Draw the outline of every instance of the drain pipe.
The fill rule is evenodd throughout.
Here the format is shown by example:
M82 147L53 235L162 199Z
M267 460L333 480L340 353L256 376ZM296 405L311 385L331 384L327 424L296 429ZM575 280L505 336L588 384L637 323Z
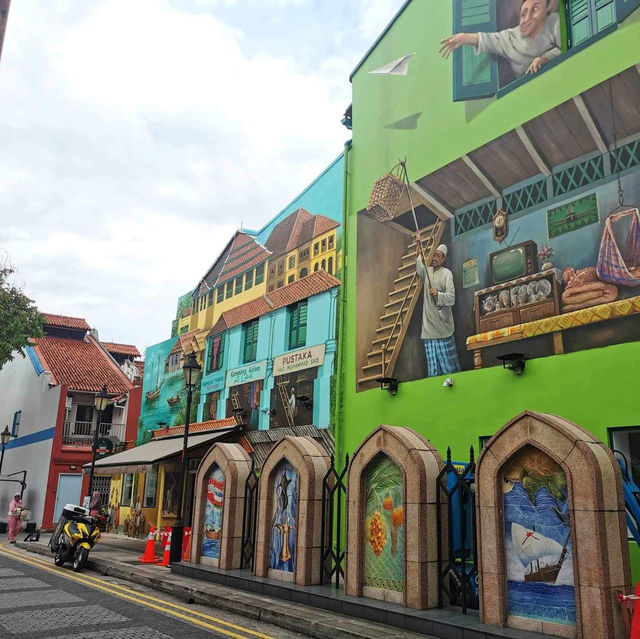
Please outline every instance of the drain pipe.
M343 386L345 350L344 342L346 329L346 293L348 258L348 253L346 249L348 244L347 236L349 211L349 193L350 181L349 163L352 141L348 140L344 146L343 195L342 230L342 243L343 247L342 264L342 275L338 301L339 315L339 323L337 327L338 336L337 349L337 358L334 413L334 432L336 468L340 465L344 456L344 429L343 406Z

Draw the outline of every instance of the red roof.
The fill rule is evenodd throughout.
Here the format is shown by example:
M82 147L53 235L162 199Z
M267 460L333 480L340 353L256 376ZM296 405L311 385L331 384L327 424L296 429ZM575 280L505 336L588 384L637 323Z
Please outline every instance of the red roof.
M45 325L72 329L89 331L90 327L85 320L85 319L46 313L42 313Z
M241 324L266 314L274 310L285 307L312 296L329 290L340 285L340 281L325 271L320 270L294 282L244 304L224 312L210 331L208 335L214 335L234 326Z
M275 226L266 242L267 249L276 257L294 250L298 247L310 242L314 238L339 226L339 223L323 215L313 215L303 208L299 208Z
M239 425L235 417L230 417L225 419L204 421L204 422L190 424L189 429L189 434L200 433L224 428L228 428ZM179 426L164 428L153 431L153 438L156 439L167 437L182 435L184 434L184 425Z
M120 394L128 392L133 386L117 365L111 360L91 337L87 337L84 341L52 337L43 337L36 340L35 348L44 368L51 372L54 384L67 384L70 390L97 392L106 384L108 392L112 394Z
M137 348L133 345L114 343L109 342L101 341L102 346L111 354L128 355L135 357L140 357L140 353Z
M139 372L141 377L144 377L145 361L143 360L134 360L134 364L137 368Z

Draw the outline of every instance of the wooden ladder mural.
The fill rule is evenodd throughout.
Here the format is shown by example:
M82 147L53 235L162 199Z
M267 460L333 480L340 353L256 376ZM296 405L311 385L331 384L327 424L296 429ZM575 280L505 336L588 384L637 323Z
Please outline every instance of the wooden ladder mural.
M422 289L422 280L417 276L415 263L419 251L415 233L411 233L411 240L398 271L398 276L394 281L394 287L389 293L371 349L367 354L367 363L362 369L362 374L358 381L358 385L361 390L371 387L376 380L382 377L391 377ZM440 244L446 221L438 218L434 224L421 230L421 241L428 264L430 264L436 247Z
M277 385L279 394L287 422L287 426L291 428L295 426L295 424L289 408L288 396L287 395L286 388L289 383L289 377L287 377L285 381L280 381Z

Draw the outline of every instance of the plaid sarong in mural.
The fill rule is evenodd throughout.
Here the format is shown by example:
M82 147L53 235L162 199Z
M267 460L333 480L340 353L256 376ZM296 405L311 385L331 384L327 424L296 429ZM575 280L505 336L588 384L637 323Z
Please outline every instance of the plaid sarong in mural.
M425 339L424 341L428 372L427 375L429 377L458 372L460 368L454 336L453 335L447 338Z

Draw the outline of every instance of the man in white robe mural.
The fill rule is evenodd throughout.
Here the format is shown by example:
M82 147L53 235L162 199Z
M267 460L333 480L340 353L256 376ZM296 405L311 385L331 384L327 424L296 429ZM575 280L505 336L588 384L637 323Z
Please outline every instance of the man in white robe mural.
M491 53L507 59L516 77L539 71L545 63L561 54L560 18L558 12L549 12L549 0L521 0L519 26L492 33L479 32L473 33L457 33L441 41L440 53L446 58L456 49L465 45L474 47L475 54Z
M427 277L427 271L420 255L416 261L416 268L417 274L424 282L424 293L421 337L424 341L427 364L427 376L429 377L458 372L460 368L454 336L455 329L452 310L455 300L455 290L452 273L449 269L443 266L448 250L446 245L442 244L437 247Z

